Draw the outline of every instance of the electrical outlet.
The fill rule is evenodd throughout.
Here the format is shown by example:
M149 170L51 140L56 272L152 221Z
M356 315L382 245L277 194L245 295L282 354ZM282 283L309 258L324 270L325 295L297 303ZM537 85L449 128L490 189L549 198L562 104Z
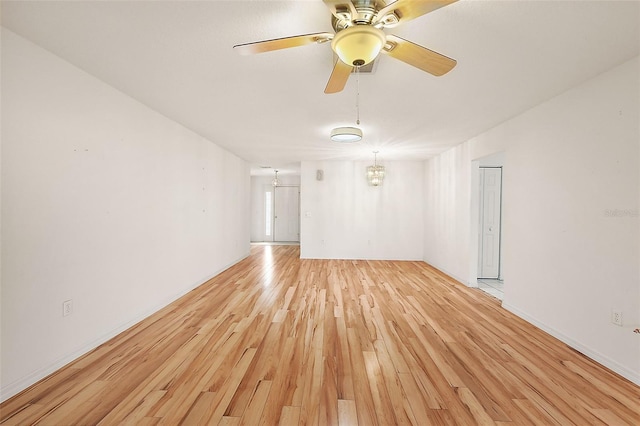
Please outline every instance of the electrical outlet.
M68 300L63 302L63 316L67 316L71 314L73 311L73 304L72 300Z
M614 324L620 326L622 326L623 320L621 311L613 310L612 309L611 322Z

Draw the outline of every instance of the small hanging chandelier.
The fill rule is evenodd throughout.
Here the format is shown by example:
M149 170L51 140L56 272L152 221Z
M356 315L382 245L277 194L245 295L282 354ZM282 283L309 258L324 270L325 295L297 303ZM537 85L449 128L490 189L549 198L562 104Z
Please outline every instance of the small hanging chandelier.
M381 186L385 175L385 167L377 164L377 155L378 151L373 151L374 155L374 166L367 166L367 179L370 186Z
M278 178L278 170L275 170L275 176L273 180L272 181L272 186L275 187L279 186L280 184L280 180Z

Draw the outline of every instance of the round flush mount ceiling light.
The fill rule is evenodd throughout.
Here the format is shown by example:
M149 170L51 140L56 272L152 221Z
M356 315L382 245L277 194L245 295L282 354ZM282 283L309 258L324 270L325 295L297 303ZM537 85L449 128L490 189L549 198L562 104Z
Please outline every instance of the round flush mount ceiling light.
M332 130L330 137L332 141L346 143L356 142L361 140L363 135L361 129L354 127L337 127Z
M368 25L354 25L338 32L334 37L331 44L332 48L341 60L346 64L352 66L360 66L368 64L375 59L386 42L386 38L385 34L381 29Z

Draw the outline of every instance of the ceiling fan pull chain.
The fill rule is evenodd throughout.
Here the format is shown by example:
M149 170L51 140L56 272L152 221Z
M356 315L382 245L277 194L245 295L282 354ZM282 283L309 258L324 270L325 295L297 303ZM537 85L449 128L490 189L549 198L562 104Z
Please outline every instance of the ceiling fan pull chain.
M359 77L360 65L356 66L356 82L357 86L356 103L356 108L357 116L356 125L360 125L359 101L360 88L359 85Z

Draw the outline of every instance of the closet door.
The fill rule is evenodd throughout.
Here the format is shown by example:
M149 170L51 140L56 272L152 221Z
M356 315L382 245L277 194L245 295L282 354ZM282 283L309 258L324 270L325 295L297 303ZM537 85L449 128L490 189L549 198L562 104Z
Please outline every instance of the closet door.
M502 168L480 168L480 221L478 278L498 278L500 274L500 265L501 201L501 184Z

